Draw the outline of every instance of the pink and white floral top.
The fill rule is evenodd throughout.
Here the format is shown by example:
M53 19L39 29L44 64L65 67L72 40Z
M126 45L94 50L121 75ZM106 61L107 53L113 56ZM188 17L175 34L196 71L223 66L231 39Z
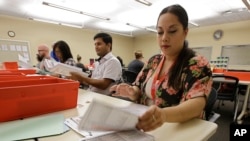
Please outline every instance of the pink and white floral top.
M158 81L158 85L154 80L155 76L157 73L157 69L161 69L162 65L160 65L163 58L165 57L159 54L152 57L148 62L147 66L143 70L138 76L135 83L141 88L142 94L141 99L140 97L139 103L146 105L150 105L154 104L160 107L167 107L177 105L182 102L186 101L186 100L198 97L203 97L207 98L210 93L212 86L212 74L209 63L203 56L197 55L190 59L184 68L183 66L181 82L183 86L180 90L176 90L171 87L168 87L168 79L169 77L167 73L163 79ZM155 91L151 90L156 87Z

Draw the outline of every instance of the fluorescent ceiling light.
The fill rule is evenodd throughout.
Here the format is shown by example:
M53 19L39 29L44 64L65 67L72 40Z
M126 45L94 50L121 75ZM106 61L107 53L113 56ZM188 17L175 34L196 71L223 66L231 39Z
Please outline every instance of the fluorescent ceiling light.
M126 23L126 25L127 25L138 28L143 29L145 29L145 27L140 26L129 23Z
M250 9L250 1L248 0L242 0L242 1L248 9L249 11Z
M148 28L144 28L147 30L153 32L157 32L157 30L156 29Z
M111 20L109 18L100 16L85 12L73 9L66 7L65 7L58 5L47 2L42 2L42 4L48 6L64 10L71 12L72 12L88 16L104 20Z
M130 34L128 34L117 32L110 31L104 30L100 30L100 32L105 32L119 35L131 37L134 37L131 31Z
M194 22L192 22L190 21L189 23L197 27L200 25Z
M136 30L138 28L136 28L129 26L128 26L123 23L104 21L101 21L92 25L95 25L102 28L99 29L101 29L114 30L118 32L127 32Z
M54 24L66 26L77 28L83 28L83 26L70 24L62 23L48 20L42 19L32 18L28 18L31 20L42 22Z
M152 28L145 27L136 25L130 23L126 23L126 25L127 25L141 29L142 29L153 32L157 32L157 30Z
M72 27L77 28L83 28L83 26L70 24L62 23L60 23L60 25Z
M32 20L42 22L54 24L59 24L59 22L52 21L43 19L31 18L28 19Z
M152 3L146 0L134 0L140 3L145 5L150 6L152 5Z

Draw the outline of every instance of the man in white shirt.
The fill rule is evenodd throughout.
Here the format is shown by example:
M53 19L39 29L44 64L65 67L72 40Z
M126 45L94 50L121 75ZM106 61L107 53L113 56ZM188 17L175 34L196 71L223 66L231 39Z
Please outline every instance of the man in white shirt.
M97 54L100 58L95 63L95 67L90 78L86 76L84 76L76 72L71 72L71 76L70 77L71 79L80 81L81 83L89 85L89 90L92 91L103 94L108 95L110 94L109 89L109 88L115 84L119 81L120 81L122 73L122 68L119 61L112 53L112 38L109 34L105 33L99 33L94 36L94 40L95 48Z

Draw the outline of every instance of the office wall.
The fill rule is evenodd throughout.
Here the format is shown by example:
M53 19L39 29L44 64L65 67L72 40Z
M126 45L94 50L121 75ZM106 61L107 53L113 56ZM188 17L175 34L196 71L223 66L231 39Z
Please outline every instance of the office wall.
M36 63L35 56L37 52L36 48L39 44L44 43L51 45L56 41L61 39L67 41L71 47L75 58L76 54L80 54L83 58L83 63L89 63L88 59L98 57L95 53L93 42L93 36L99 31L95 30L80 29L51 24L37 22L29 20L9 17L7 16L0 16L0 38L3 39L24 40L30 42L31 53L31 57L34 65ZM242 21L233 23L210 26L193 28L189 30L189 33L187 37L190 47L205 47L212 46L212 54L211 59L214 59L221 54L221 47L227 45L239 45L250 44L249 33L250 35L250 21ZM144 55L144 59L145 61L151 56L155 54L161 52L156 41L156 32L148 35L142 35L142 36L133 38L112 34L114 40L113 47L113 53L122 57L126 65L134 58L133 53L136 50L142 50ZM213 32L218 29L224 30L223 37L218 41L213 39ZM8 37L7 32L9 30L13 30L16 32L16 36L13 38ZM248 66L233 66L237 69L250 69L250 65Z
M211 59L214 60L219 56L221 55L221 50L222 46L229 45L241 45L250 44L250 37L249 39L250 31L250 21L244 21L240 22L236 22L227 24L214 25L214 26L199 27L190 29L187 38L190 47L212 47L212 54ZM154 54L159 52L159 48L157 43L156 40L156 34L154 35L143 36L141 37L135 38L135 40L134 44L135 48L142 49L146 57L147 57ZM213 38L213 34L215 30L216 30L219 29L223 30L223 37L219 40L214 40ZM233 69L245 69L250 70L250 64L246 66L236 66L236 65L231 68Z
M89 58L97 58L97 56L94 47L94 43L93 39L94 35L99 32L96 30L91 30L74 28L65 26L45 23L33 21L26 19L15 18L7 16L0 16L0 38L5 39L18 40L29 41L30 45L30 48L32 63L35 64L37 63L36 58L37 50L37 46L44 43L50 46L55 42L59 40L65 40L70 46L73 55L76 60L76 54L80 54L82 56L82 60L85 64L89 64ZM133 45L134 39L130 37L126 37L118 35L111 34L113 38L113 49L112 51L114 55L119 56L123 58L125 64L127 64L130 60L134 58L133 53L134 47ZM10 30L15 31L16 35L15 37L9 37L6 33Z

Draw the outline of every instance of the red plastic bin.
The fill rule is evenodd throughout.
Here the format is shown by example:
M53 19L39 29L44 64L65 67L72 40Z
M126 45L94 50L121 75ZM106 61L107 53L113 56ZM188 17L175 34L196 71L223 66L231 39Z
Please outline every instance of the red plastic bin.
M3 68L7 70L12 69L18 69L18 63L16 62L3 62Z
M78 94L79 83L76 81L51 77L46 78L46 76L43 77L47 79L41 79L38 77L31 79L31 75L29 78L23 78L25 79L20 78L16 80L10 81L0 81L0 112L1 110L0 118L0 122L15 120L48 113L59 111L76 107Z
M0 70L0 76L7 75L11 76L10 75L14 76L19 75L24 75L20 72L16 72L18 71L14 72L7 70Z
M18 68L17 70L7 70L13 73L21 73L26 75L27 74L35 74L36 72L36 70L34 69Z
M40 80L47 79L45 80L50 79L55 79L55 77L42 75L33 75L29 76L25 75L16 75L18 76L14 75L0 75L0 82L2 81L6 82L7 81L18 81L16 80L20 81L33 80Z
M225 74L223 75L227 75L237 77L239 80L244 81L249 81L250 79L250 72L246 72L236 71L228 71L223 73Z
M13 75L21 75L34 74L37 72L35 71L37 70L33 69L20 68L16 69L12 69L4 70L0 70L0 75L6 75L4 74Z

